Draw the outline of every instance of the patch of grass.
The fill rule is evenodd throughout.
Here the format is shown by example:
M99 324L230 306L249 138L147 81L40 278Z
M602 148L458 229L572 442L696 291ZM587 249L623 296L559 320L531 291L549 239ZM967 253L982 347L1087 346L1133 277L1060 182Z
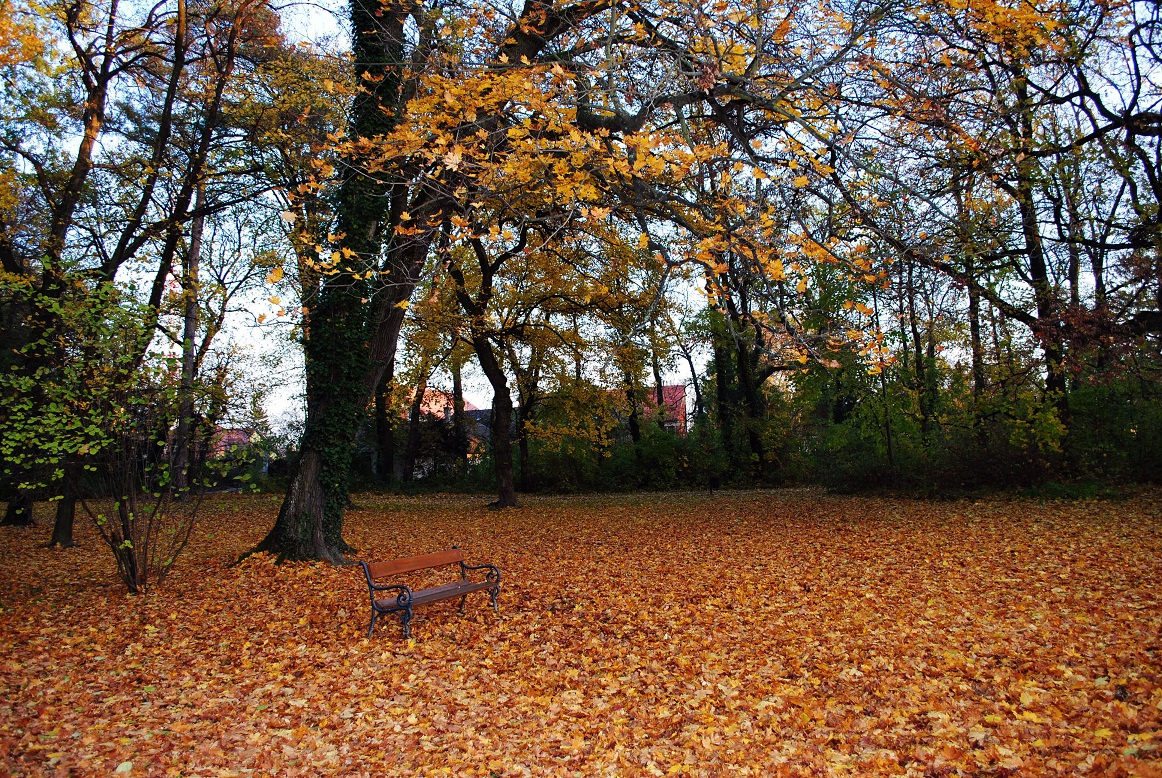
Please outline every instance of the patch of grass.
M1102 500L1123 500L1128 498L1131 492L1124 487L1104 482L1089 481L1073 482L1058 482L1050 481L1042 484L1015 491L1017 497L1045 501Z

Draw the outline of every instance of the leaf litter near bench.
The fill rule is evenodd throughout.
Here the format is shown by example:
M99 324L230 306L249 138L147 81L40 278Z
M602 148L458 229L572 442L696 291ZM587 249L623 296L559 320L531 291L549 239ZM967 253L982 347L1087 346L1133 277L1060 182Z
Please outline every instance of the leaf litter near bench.
M460 546L470 558L495 562L505 576L497 616L482 597L470 598L463 617L452 600L419 608L409 642L390 619L367 641L368 592L359 568L304 564L278 566L266 555L230 563L263 536L278 508L277 498L230 495L211 500L190 547L164 588L139 598L119 590L107 553L84 527L79 550L43 550L50 526L0 532L0 624L6 649L0 667L0 772L34 775L108 775L130 762L132 774L429 775L841 774L864 775L1158 775L1162 745L1162 612L1158 600L1162 555L1161 499L1156 492L1119 502L1043 503L997 500L936 503L788 492L530 499L521 511L489 512L478 499L359 496L345 533L364 559L383 559Z

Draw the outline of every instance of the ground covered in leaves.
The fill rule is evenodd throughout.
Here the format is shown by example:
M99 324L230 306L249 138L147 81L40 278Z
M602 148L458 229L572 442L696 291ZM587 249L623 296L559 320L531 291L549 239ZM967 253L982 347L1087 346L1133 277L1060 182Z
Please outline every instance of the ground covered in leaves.
M364 558L383 559L461 545L471 559L497 563L504 576L500 615L493 615L483 594L472 596L463 617L449 601L420 610L411 642L402 639L397 619L383 619L367 640L368 596L358 568L305 564L275 566L267 556L230 564L266 533L277 511L277 497L226 495L209 501L190 547L163 588L144 596L126 596L115 581L112 557L88 527L80 526L81 548L50 551L47 506L33 530L0 529L0 773L32 775L570 775L1162 775L1162 494L1152 491L1119 501L1044 503L997 499L943 503L834 497L815 491L529 499L523 509L490 513L479 498L357 496L346 534Z

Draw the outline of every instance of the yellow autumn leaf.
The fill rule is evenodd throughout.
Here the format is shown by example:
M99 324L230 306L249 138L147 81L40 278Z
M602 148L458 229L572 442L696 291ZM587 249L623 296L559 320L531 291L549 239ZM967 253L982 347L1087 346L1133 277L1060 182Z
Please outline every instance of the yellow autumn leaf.
M463 151L458 145L442 157L443 164L447 168L454 171L460 167L463 161Z

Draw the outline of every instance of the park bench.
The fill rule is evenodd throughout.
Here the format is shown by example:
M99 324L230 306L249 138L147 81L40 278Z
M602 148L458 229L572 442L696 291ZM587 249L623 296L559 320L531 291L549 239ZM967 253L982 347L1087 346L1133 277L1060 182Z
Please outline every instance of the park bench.
M413 607L460 596L459 612L463 613L466 596L474 591L488 591L494 611L498 608L497 600L499 593L501 577L498 568L489 564L474 566L466 565L462 549L454 547L450 550L380 562L360 562L368 584L372 613L368 633L369 638L380 614L398 613L404 629L405 638L409 637ZM454 564L459 564L460 578L444 584L416 591L402 583L382 583L390 577ZM484 581L469 581L468 571L487 570Z

